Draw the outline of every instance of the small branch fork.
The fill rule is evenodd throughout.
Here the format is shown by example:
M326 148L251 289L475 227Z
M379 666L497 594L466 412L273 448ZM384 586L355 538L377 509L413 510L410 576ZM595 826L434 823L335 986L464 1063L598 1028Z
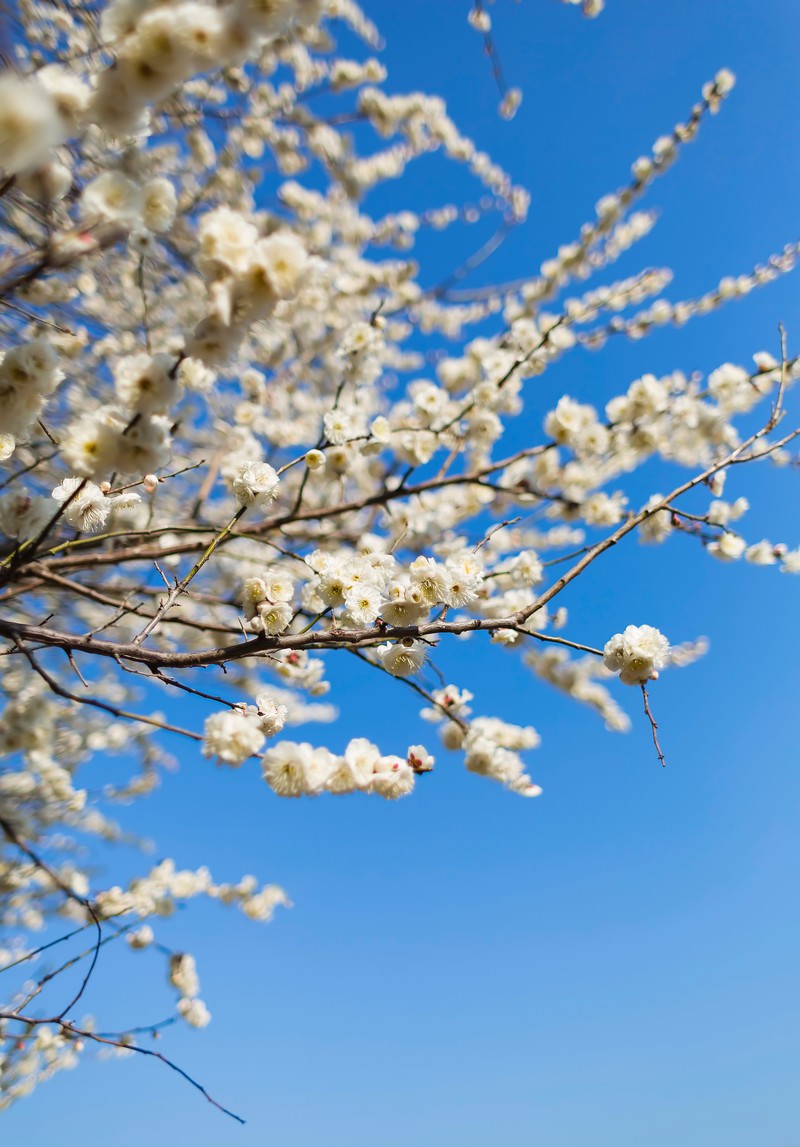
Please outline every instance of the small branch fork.
M133 639L134 644L139 645L154 631L164 616L178 600L186 590L193 579L211 557L218 546L232 531L245 512L246 507L240 507L231 519L213 539L185 577L178 582L169 591L166 597L159 606L154 615L145 626Z
M24 1015L21 1010L36 997L48 981L86 955L88 951L66 962L58 970L43 977L17 1010L0 1012L0 1019L21 1024L29 1028L52 1025L59 1027L63 1033L74 1038L83 1039L133 1052L159 1060L189 1083L204 1096L206 1100L224 1114L241 1124L245 1123L244 1119L220 1103L196 1080L164 1054L107 1034L102 1035L77 1026L65 1018L83 996L95 969L100 949L106 943L119 937L126 929L122 929L115 935L104 938L99 916L90 900L79 895L64 882L58 874L17 832L8 819L0 815L0 827L9 842L21 851L35 866L46 874L54 886L66 896L80 905L89 915L97 933L96 941L91 950L90 964L78 990L66 1006L53 1016L43 1018ZM53 944L49 944L0 969L4 971L44 951ZM51 943L60 943L84 930L87 924L60 938ZM152 1031L174 1021L174 1017L166 1021L143 1030Z
M16 847L38 868L46 874L56 888L82 907L90 917L96 931L96 939L89 967L77 992L59 1014L56 1022L60 1022L66 1014L70 1012L84 994L95 968L103 939L102 927L96 911L90 900L78 894L64 882L55 870L46 862L19 836L14 827L5 817L0 816L0 828L8 840Z
M31 1027L46 1025L56 1025L67 1035L77 1039L86 1039L102 1045L110 1046L159 1060L179 1075L200 1093L214 1107L243 1126L246 1120L221 1104L200 1083L174 1062L162 1053L124 1040L98 1034L66 1021L60 1015L47 1018L30 1017L16 1012L0 1012L0 1019L19 1023Z

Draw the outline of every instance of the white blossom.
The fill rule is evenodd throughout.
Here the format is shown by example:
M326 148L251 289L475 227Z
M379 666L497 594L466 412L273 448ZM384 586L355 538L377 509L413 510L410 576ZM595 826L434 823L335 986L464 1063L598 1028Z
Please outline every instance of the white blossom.
M198 1028L203 1028L211 1021L211 1015L205 1003L200 998L181 998L177 1004L177 1011L186 1021L189 1025Z
M669 649L669 642L658 629L647 625L640 626L628 625L623 633L615 634L604 646L604 665L613 672L618 672L623 683L630 685L642 684L658 676L658 671L665 666Z
M142 221L149 230L158 233L162 233L169 230L175 218L178 204L176 191L172 182L164 177L157 177L147 182L142 189Z
M258 510L266 510L276 496L280 479L274 468L267 463L258 461L247 461L240 466L233 480L233 493L241 507L253 507Z
M725 561L737 560L743 555L747 547L746 541L737 534L726 531L708 545L708 552L719 559Z
M46 87L34 78L25 79L7 70L0 77L0 162L4 171L11 175L44 162L51 147L60 141L63 131L55 101Z
M63 517L71 525L79 530L92 533L101 529L105 526L111 512L113 503L95 483L82 478L69 478L62 481L52 492L52 497L64 506Z
M185 998L192 999L198 995L200 986L194 957L187 953L176 953L170 958L169 967L169 978L172 985L178 989Z
M426 658L426 648L423 643L409 639L405 639L400 642L381 644L376 651L380 663L390 674L400 677L411 676L420 670Z
M141 219L144 205L141 186L119 171L107 171L98 176L84 187L81 197L82 208L89 218L99 218L131 226Z
M202 751L203 755L234 766L240 765L250 756L258 753L264 744L265 733L259 721L252 714L235 710L215 712L206 719Z
M153 943L154 939L153 929L148 925L142 925L142 926L128 933L126 939L128 944L132 949L137 950L143 949L148 947Z

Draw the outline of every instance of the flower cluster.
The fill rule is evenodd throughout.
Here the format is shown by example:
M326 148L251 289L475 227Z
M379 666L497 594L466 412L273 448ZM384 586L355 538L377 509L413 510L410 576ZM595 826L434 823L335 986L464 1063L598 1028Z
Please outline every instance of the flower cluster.
M534 728L514 725L495 717L475 717L470 720L472 694L451 684L432 693L433 705L422 710L423 719L439 724L442 741L448 749L464 751L464 764L470 772L498 781L513 792L527 797L538 796L541 790L525 772L520 752L540 745L540 737Z
M240 466L232 482L233 493L241 508L253 508L264 511L277 496L277 488L279 484L279 476L272 466L267 463L258 461L248 461Z
M621 633L616 634L604 645L603 656L605 667L614 672L618 672L622 683L630 685L642 685L658 677L658 671L666 666L670 643L658 629L647 625L639 626L630 625Z
M5 351L0 360L0 426L2 430L0 437L6 444L4 451L7 457L13 452L15 441L25 436L41 413L48 397L52 395L64 377L57 354L53 346L45 338L39 338L14 346Z
M413 791L416 773L430 770L434 759L419 745L409 748L406 758L381 754L379 749L365 738L354 738L348 744L343 754L337 755L323 747L315 747L308 743L280 742L266 752L262 764L263 777L277 795L287 797L319 794L325 792L339 794L358 792L375 794L388 799L397 799Z
M226 206L220 206L203 216L198 226L198 252L195 261L208 282L209 303L208 314L198 325L187 343L187 353L211 366L224 364L241 344L250 324L271 314L281 301L295 298L308 265L308 256L302 241L295 232L279 230L261 237L255 223Z
M186 0L180 3L150 3L113 0L104 10L99 28L103 39L116 50L115 64L101 73L88 111L92 119L117 134L134 130L141 125L149 104L162 100L194 75L216 67L237 64L256 52L264 41L286 31L293 20L318 19L322 5L315 0L236 0L219 6L203 0Z
M204 756L214 758L219 762L238 767L247 759L260 751L267 737L279 733L285 725L287 716L287 705L276 703L269 695L258 698L257 706L242 706L226 711L217 712L208 717L205 724L202 752Z

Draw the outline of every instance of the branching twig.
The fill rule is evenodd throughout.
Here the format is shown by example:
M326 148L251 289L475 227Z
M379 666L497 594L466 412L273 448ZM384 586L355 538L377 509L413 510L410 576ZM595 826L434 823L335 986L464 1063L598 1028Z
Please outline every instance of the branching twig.
M79 1027L66 1021L60 1016L45 1018L31 1017L14 1012L0 1012L0 1019L17 1022L28 1026L55 1025L59 1026L63 1032L80 1039L84 1039L157 1059L179 1075L201 1093L208 1102L224 1114L243 1125L246 1121L214 1099L202 1085L174 1062L161 1053L121 1039L111 1038Z
M50 866L21 838L12 824L4 817L0 815L0 827L7 838L12 843L30 859L34 865L46 874L55 886L84 909L90 917L96 929L96 940L90 965L77 992L63 1010L59 1014L58 1019L59 1023L82 997L96 966L98 956L103 940L101 922L91 902L71 889Z

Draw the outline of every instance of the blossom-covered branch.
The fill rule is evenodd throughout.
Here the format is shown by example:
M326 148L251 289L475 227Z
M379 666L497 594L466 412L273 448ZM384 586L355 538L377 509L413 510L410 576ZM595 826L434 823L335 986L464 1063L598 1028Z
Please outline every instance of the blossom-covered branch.
M686 117L658 137L575 236L509 282L491 283L491 255L526 219L529 194L458 128L439 96L388 89L378 29L354 0L113 0L100 9L48 0L17 7L22 29L15 66L0 75L0 675L2 682L0 804L0 972L31 972L33 987L14 990L0 1015L0 1106L9 1105L94 1042L167 1060L133 1038L180 1021L201 1029L210 1021L193 957L161 943L157 921L199 894L265 922L289 900L281 888L246 877L232 884L168 860L122 886L103 887L77 845L125 839L111 805L147 795L174 764L167 745L173 735L191 743L198 762L249 768L279 797L406 798L437 763L423 726L400 745L352 737L341 751L287 734L336 719L341 663L363 666L380 697L400 684L443 746L473 772L527 798L539 795L526 755L541 743L537 729L486 713L480 694L443 673L448 647L467 635L598 713L611 730L628 728L623 686L640 686L657 754L664 763L649 698L658 675L703 653L702 641L672 645L656 626L621 617L618 633L577 632L567 613L571 593L591 593L610 549L639 541L701 545L711 558L800 571L800 540L747 539L733 529L750 508L742 485L722 496L755 463L785 465L798 430L781 427L800 364L779 342L747 366L724 362L708 374L641 375L613 396L552 392L552 375L615 336L639 339L742 298L793 269L799 247L792 243L744 275L724 277L699 298L668 302L669 269L651 266L614 278L612 268L657 222L638 202L731 94L735 77L724 68L704 85ZM71 1014L91 996L93 966L109 944L162 957L176 1007L163 1023L103 1033ZM403 199L405 171L434 152L440 165L462 165L475 187L464 203ZM507 118L521 95L507 86L487 6L477 2L469 18L482 37ZM95 793L82 786L81 769L96 756L122 758L131 773ZM423 235L451 230L456 266L427 266ZM396 180L398 210L378 212L373 190ZM681 471L668 495L653 488L661 462ZM49 995L79 968L82 979L54 1005ZM50 971L40 962L56 944L64 959ZM336 43L362 44L352 59ZM582 0L588 17L604 5Z

